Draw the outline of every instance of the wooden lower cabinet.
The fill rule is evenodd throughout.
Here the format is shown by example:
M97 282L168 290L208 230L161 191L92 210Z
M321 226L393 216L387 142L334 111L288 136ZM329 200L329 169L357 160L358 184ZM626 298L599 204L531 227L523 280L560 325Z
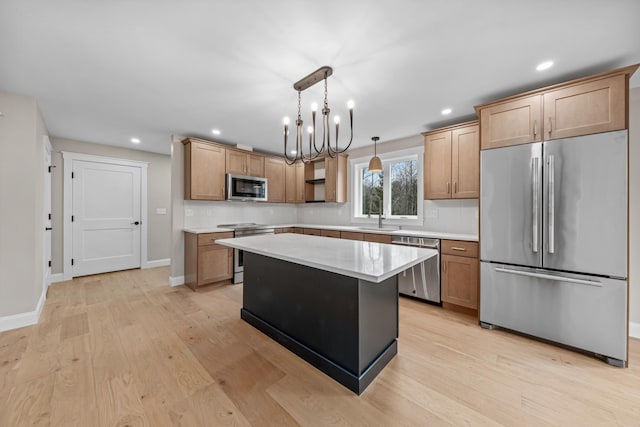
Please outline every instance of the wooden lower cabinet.
M201 286L213 283L222 282L233 278L233 249L228 247L216 244L214 240L234 237L232 232L195 234L185 232L185 262L184 266L185 274L185 284L194 290Z
M364 241L382 243L391 244L392 240L392 236L390 235L380 234L368 233L364 233L363 238L364 236Z
M478 303L479 275L478 242L453 241L443 240L441 244L442 251L441 264L441 298L446 309L448 304L472 310L467 313L477 315Z
M274 234L288 233L292 233L294 232L294 228L292 227L286 227L282 228L275 228L274 232L276 233Z
M364 233L360 232L356 232L342 231L341 234L341 238L344 239L356 240L360 241L364 240Z
M322 230L318 229L310 228L304 228L303 234L310 235L322 236Z
M321 230L321 236L328 237L336 238L340 238L341 236L341 232L337 230L332 230L325 229Z

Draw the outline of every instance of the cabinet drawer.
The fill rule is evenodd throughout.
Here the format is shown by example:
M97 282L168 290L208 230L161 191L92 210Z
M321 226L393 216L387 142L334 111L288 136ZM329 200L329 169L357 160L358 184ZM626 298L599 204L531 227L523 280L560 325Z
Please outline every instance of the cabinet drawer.
M358 232L352 232L342 231L341 234L341 238L343 239L356 240L360 241L364 240L364 233Z
M286 233L293 233L294 228L290 227L287 227L283 228L276 228L275 230L275 234Z
M198 234L198 246L201 246L214 244L214 241L218 239L230 238L234 238L233 232L221 232L219 233L208 233Z
M441 250L442 254L447 254L466 257L477 258L478 256L478 242L461 241L447 240L441 240Z
M322 230L321 233L322 236L336 238L340 238L340 231L336 230Z
M304 228L304 230L303 234L308 235L313 235L320 236L322 235L322 231L319 229L308 228Z
M364 234L364 241L382 243L391 244L392 240L392 236L388 235L381 234L365 233Z

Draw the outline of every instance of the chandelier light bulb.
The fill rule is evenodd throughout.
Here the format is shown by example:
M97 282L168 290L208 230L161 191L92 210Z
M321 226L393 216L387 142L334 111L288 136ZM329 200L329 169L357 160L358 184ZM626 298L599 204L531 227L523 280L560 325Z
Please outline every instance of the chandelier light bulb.
M284 125L288 125L290 124L290 120L289 117L284 117L283 121Z
M309 134L312 134L313 132L313 128L312 126L308 126L307 130Z
M314 102L314 103L311 104L311 110L314 112L316 112L318 108L318 104Z
M334 122L336 125L340 123L340 118L339 116L335 116L334 118Z
M354 106L354 102L353 100L349 100L347 104L349 110L353 110Z

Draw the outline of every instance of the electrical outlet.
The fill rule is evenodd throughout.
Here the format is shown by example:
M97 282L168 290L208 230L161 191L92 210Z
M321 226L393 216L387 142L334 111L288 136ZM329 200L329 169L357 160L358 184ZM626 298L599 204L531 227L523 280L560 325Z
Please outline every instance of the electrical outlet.
M194 212L193 209L191 209L187 208L186 210L185 208L185 215L186 217L190 217L194 216Z
M212 208L207 208L205 212L206 214L206 216L213 216L214 214L214 209Z

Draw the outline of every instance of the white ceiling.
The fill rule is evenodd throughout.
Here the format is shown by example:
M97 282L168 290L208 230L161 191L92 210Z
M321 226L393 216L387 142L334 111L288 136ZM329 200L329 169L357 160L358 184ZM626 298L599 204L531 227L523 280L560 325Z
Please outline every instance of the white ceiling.
M61 0L0 0L0 90L37 97L51 135L91 142L168 153L172 134L197 136L229 143L240 143L274 153L282 152L282 117L296 115L296 94L291 84L323 65L332 65L335 74L329 78L329 104L333 112L346 118L346 100L355 100L353 148L371 144L370 137L379 134L382 142L418 134L425 130L473 118L473 106L502 96L640 62L640 0L437 1L415 0L375 1L238 0L234 1L122 0L103 1ZM309 122L311 101L321 102L321 83L303 92L303 119ZM535 66L543 60L553 60L556 65L546 72L535 72ZM135 135L143 141L135 147L128 141ZM632 80L632 86L640 86L640 71ZM449 106L454 112L446 117L439 112ZM223 131L218 138L210 133L214 127Z

